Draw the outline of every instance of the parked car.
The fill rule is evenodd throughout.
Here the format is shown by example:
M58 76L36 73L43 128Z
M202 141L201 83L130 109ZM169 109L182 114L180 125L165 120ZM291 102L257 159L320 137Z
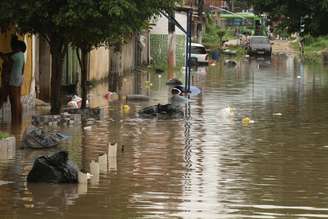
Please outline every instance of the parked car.
M272 52L272 46L268 37L264 36L251 36L250 38L249 36L248 49L248 54L251 55L266 55L271 56Z
M208 54L205 47L201 44L193 43L191 45L191 60L193 64L197 64L200 63L204 64L208 64Z

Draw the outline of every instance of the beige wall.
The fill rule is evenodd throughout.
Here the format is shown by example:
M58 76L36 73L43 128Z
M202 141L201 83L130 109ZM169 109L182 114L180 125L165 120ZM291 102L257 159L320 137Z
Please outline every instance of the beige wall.
M90 63L89 76L89 80L100 80L108 77L110 66L110 61L109 63L110 57L110 50L105 48L106 47L101 47L91 51L90 56Z
M41 38L39 38L38 53L38 63L39 67L37 75L38 79L37 78L37 83L36 85L38 89L37 93L37 97L42 100L48 102L50 101L50 91L51 71L51 59L50 50L49 46L47 42Z
M122 50L122 68L123 72L130 72L133 70L134 70L135 65L134 60L135 62L135 42L134 38L131 38L127 44L123 45Z

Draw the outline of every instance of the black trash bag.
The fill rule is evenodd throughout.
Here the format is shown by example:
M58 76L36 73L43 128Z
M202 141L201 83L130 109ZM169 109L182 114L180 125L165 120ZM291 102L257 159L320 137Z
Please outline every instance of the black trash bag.
M141 117L146 118L151 118L158 117L161 119L169 119L182 118L184 115L183 111L182 111L179 109L172 107L172 105L171 104L167 104L163 105L157 104L159 105L150 106L143 109L138 112Z
M61 151L51 156L42 156L36 159L34 162L32 170L29 173L27 177L27 182L36 183L78 183L78 172L76 166L72 162L68 160L68 151Z

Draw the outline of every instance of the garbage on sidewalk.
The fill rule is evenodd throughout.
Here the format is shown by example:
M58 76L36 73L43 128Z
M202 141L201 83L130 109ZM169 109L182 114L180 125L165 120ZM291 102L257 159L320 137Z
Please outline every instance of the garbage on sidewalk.
M38 158L34 161L32 169L29 173L27 177L27 182L32 183L78 183L78 170L75 164L68 160L68 151L61 151L50 156L42 156Z
M27 129L24 134L22 142L23 146L27 148L38 149L44 149L51 148L56 146L60 143L68 139L70 137L60 132L45 132L44 130L32 126L32 127L27 128Z
M68 125L80 125L81 123L81 115L79 114L72 114L65 112L67 113L62 113L59 115L36 115L32 116L32 125L37 126L49 126Z
M77 109L81 108L82 100L82 98L76 95L73 95L71 98L71 99L67 104L68 107L73 109ZM87 101L87 106L88 104L88 99Z

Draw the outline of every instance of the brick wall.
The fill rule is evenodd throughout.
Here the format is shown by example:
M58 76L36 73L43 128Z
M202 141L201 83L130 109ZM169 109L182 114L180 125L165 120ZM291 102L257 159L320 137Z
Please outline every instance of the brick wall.
M213 6L218 7L222 7L224 6L224 2L226 1L222 0L204 0L204 4L205 8L207 8L212 5Z

